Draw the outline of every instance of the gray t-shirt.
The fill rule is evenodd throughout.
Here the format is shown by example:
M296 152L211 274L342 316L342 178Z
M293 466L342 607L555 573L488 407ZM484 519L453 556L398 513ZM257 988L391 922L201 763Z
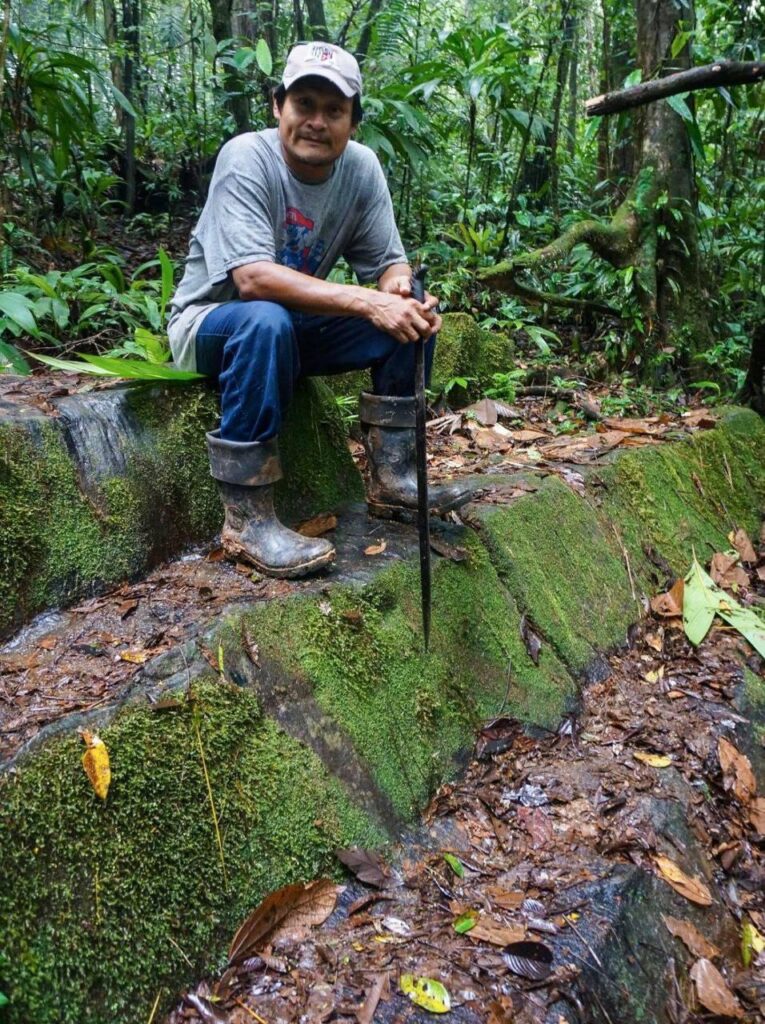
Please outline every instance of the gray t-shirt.
M184 276L172 300L168 334L175 364L184 369L195 369L195 336L200 323L213 307L239 297L229 272L238 267L260 261L272 262L324 279L341 256L347 260L361 283L375 282L390 265L407 262L395 223L391 199L380 163L371 149L351 141L335 164L330 178L319 184L308 184L296 178L284 162L276 128L237 136L224 145L218 156L205 207L193 232Z

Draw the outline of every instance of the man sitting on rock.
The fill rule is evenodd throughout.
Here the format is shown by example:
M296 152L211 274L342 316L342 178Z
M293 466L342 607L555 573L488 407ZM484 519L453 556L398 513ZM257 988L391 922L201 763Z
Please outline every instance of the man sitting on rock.
M372 390L361 397L360 415L369 465L368 510L377 516L398 517L417 507L414 437L414 340L426 339L426 365L429 373L440 318L431 295L422 304L410 296L410 276L384 175L373 151L350 140L362 116L360 69L354 57L337 46L319 42L295 46L289 55L281 85L274 91L273 112L279 127L235 136L220 150L205 206L192 236L184 276L172 302L169 336L176 365L197 370L218 381L221 393L221 426L207 435L212 476L218 480L226 513L221 540L227 553L274 577L298 577L331 563L335 549L326 539L305 537L284 527L273 512L273 485L282 475L277 445L282 418L298 378L371 368ZM431 508L439 513L459 506L470 497L467 489L455 485L430 489ZM376 289L330 282L325 279L342 255L363 283L376 283Z

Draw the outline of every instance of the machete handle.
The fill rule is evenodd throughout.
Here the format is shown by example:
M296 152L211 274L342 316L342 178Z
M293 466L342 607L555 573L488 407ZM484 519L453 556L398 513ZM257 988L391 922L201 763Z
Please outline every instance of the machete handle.
M412 297L416 300L421 303L425 301L425 279L428 269L426 265L422 264L413 271L410 284Z

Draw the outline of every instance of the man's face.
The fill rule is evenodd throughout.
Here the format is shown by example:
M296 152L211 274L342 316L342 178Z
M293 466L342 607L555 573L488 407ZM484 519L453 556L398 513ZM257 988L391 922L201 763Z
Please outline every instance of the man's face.
M352 120L353 100L347 98L329 82L314 78L298 82L287 92L281 112L274 101L274 115L278 121L278 130L286 163L297 176L306 181L320 181L328 177L333 163L341 155L353 133Z

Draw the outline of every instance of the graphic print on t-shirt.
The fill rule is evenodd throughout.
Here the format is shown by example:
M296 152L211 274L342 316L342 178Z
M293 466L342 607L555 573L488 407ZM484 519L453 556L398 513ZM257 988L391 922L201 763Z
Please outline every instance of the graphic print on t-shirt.
M303 214L296 207L287 207L285 221L285 242L279 261L282 265L312 276L318 267L326 247L322 239L313 237L315 222Z

